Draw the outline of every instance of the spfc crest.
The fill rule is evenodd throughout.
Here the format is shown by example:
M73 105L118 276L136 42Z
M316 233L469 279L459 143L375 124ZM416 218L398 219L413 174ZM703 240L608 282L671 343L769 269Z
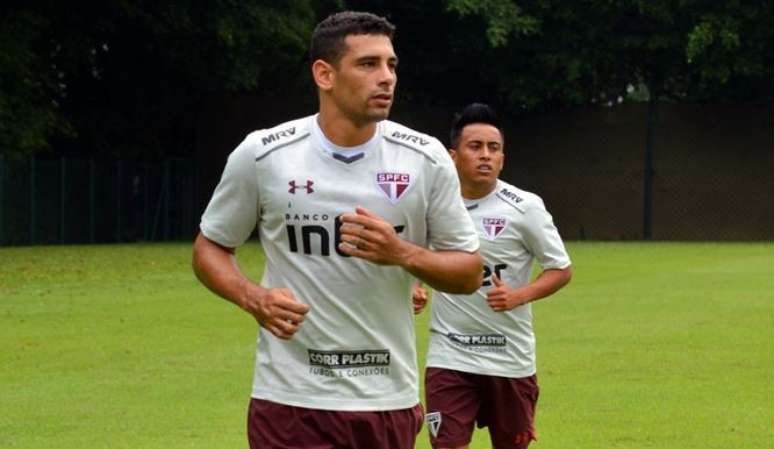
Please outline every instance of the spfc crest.
M425 415L425 420L427 424L429 430L433 437L437 437L441 425L442 417L440 412L433 412Z
M386 195L390 202L394 204L397 203L407 190L410 185L410 175L406 173L377 172L376 177L376 182L382 192Z
M485 237L489 240L494 240L501 235L507 226L507 221L505 218L495 217L484 217L482 221Z

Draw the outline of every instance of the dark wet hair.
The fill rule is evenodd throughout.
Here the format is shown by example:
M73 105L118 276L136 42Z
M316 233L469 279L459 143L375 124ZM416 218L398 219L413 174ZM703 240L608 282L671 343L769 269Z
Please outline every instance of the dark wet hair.
M320 59L332 65L337 65L346 49L346 44L345 40L348 35L361 35L365 34L384 35L392 39L395 31L395 26L386 19L371 13L365 12L344 11L329 16L317 25L312 35L310 47L310 62Z
M501 123L494 109L488 105L483 103L471 103L465 107L455 115L452 124L450 134L450 144L452 148L457 148L463 130L465 126L476 123L481 123L493 126L499 130L502 137L503 135Z

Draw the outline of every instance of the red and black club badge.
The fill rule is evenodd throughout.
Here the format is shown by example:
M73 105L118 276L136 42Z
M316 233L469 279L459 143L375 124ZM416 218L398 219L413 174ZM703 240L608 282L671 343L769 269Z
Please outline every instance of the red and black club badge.
M407 173L383 172L378 172L376 175L376 182L382 192L386 195L390 202L394 204L398 202L405 193L409 187L411 182L410 175Z
M507 219L500 217L483 217L482 220L482 224L485 236L489 240L494 240L501 235L507 226Z

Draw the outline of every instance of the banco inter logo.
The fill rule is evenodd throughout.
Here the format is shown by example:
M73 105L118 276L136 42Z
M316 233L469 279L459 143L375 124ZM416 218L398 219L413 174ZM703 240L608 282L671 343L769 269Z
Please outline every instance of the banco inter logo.
M351 257L338 249L342 241L341 234L341 223L340 216L334 216L332 224L328 213L286 213L285 218L289 249L293 253L302 253L306 255L318 254L322 256L329 256L333 252L342 257ZM399 235L406 229L404 225L392 226Z
M340 229L342 224L339 215L334 218L331 230L330 215L323 213L312 213L296 214L286 213L285 217L289 248L290 252L295 253L301 252L307 255L317 253L323 256L330 256L332 248L339 255L343 257L349 257L337 248L342 241ZM333 233L333 239L330 238Z
M464 334L448 333L446 336L455 343L466 346L506 346L507 340L505 336L500 334L468 335Z
M390 366L390 351L385 349L373 350L343 351L327 351L308 349L309 361L309 365L333 369Z

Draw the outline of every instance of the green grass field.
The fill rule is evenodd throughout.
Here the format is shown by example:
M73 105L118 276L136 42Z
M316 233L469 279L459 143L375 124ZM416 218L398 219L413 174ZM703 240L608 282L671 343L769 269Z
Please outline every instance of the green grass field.
M199 286L190 269L190 244L0 248L0 449L200 448L205 449L245 448L244 423L252 373L255 327L253 319ZM774 448L774 244L570 243L569 247L574 263L574 281L558 295L535 304L541 396L538 408L538 449L731 448ZM259 278L263 256L255 243L240 250L240 261L253 278ZM416 318L421 360L426 346L428 312ZM489 448L487 434L478 432L471 448ZM426 432L422 431L416 447L429 448Z

